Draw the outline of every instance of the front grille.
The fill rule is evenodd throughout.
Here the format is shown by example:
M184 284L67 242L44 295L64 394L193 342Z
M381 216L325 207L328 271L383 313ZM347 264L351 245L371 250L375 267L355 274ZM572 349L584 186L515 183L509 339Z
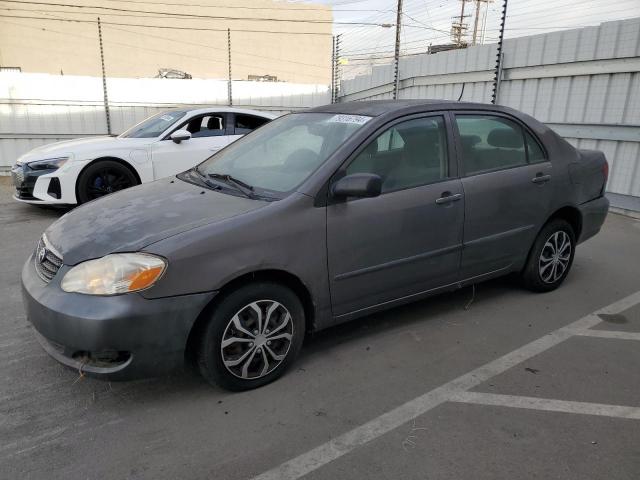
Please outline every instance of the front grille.
M14 168L11 170L12 182L15 187L20 187L24 180L24 172L22 168Z
M62 258L61 258L53 252L44 235L40 238L34 256L35 269L39 276L47 283L55 276L62 264Z

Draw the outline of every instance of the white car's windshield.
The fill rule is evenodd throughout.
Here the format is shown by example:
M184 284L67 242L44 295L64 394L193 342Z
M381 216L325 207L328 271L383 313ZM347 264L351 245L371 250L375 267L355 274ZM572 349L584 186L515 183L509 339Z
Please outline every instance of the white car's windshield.
M299 185L329 157L337 148L343 142L372 118L367 116L323 113L297 113L281 117L267 124L208 159L197 167L197 171L204 177L228 175L253 187L274 192L289 192Z
M155 115L135 125L120 135L120 138L152 138L157 137L179 119L186 115L186 111L169 111Z

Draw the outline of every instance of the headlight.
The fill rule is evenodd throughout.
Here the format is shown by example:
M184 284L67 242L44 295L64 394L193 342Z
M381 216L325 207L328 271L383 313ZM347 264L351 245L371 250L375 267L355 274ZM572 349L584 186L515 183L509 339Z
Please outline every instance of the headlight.
M37 170L54 170L60 168L69 160L68 156L64 157L54 158L48 159L29 162L27 165L32 169Z
M142 253L123 253L108 255L99 259L91 260L82 263L69 270L63 278L61 286L64 291L95 295L114 295L137 291L151 287L160 277L166 268L166 261L160 257L154 255Z

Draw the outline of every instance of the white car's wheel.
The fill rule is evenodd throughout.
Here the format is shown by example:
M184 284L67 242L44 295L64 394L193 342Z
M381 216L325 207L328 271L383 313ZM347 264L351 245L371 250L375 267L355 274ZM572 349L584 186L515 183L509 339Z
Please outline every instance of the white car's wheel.
M89 165L79 176L77 184L77 193L78 203L84 203L120 190L131 187L139 183L135 175L130 169L118 162L111 160L102 160Z

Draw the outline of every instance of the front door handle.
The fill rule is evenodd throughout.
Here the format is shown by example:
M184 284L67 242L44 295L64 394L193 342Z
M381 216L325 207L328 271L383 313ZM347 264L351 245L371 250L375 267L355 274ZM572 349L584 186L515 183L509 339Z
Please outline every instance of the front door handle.
M457 194L451 194L448 192L443 192L442 196L441 197L436 199L435 203L440 205L443 204L448 204L453 202L461 200L463 195L459 193Z
M539 173L531 180L534 183L538 184L542 184L547 182L551 180L551 175L546 175Z

